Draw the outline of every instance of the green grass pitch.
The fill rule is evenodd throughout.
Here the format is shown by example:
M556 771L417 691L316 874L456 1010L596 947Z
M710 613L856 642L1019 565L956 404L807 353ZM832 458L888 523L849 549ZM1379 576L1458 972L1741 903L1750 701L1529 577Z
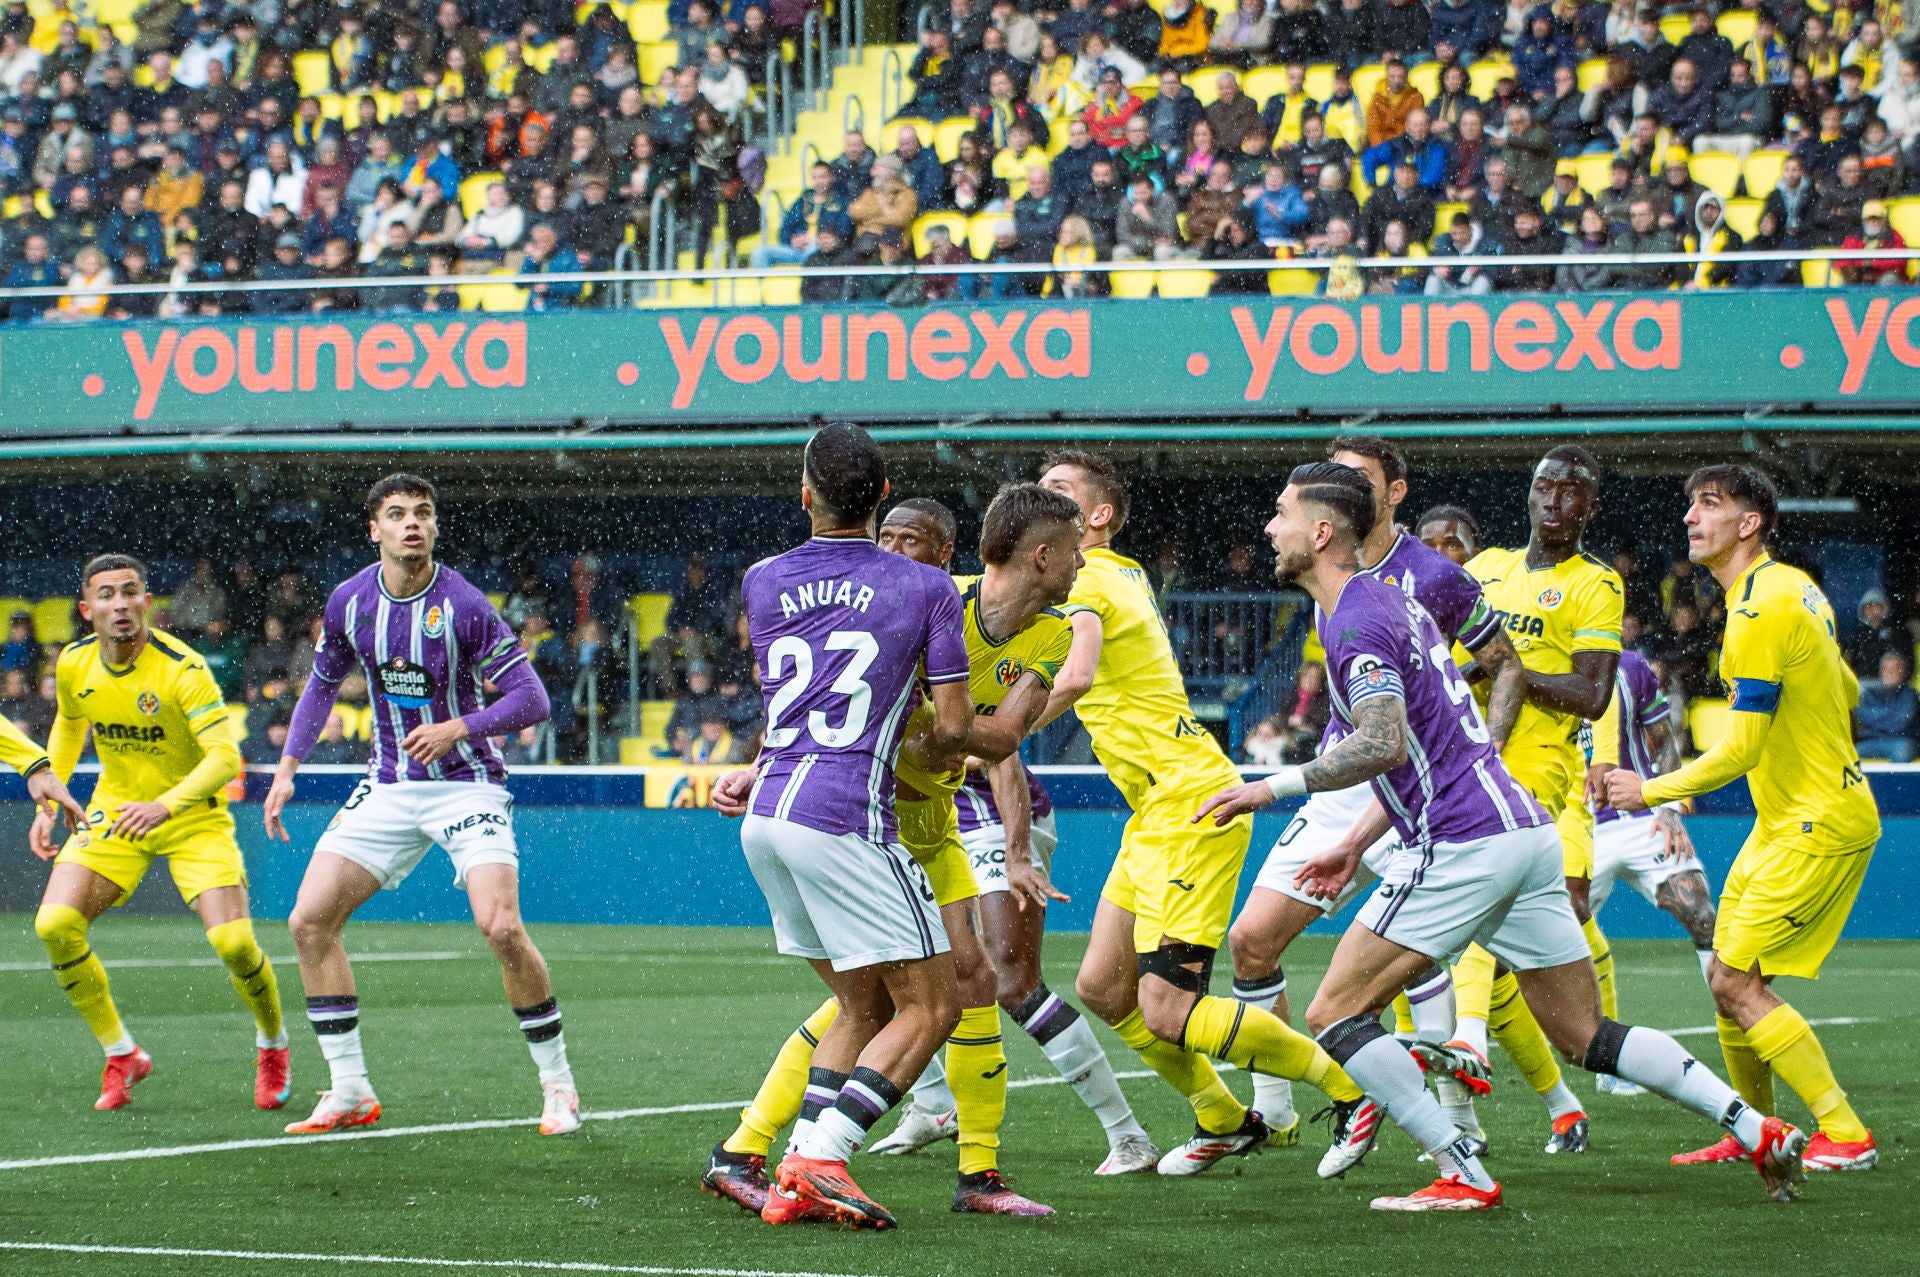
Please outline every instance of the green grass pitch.
M540 1139L530 1126L198 1152L162 1158L0 1169L0 1242L496 1261L496 1272L532 1271L523 1262L650 1266L658 1270L895 1275L1273 1273L1888 1274L1920 1272L1920 1221L1910 1186L1914 1009L1920 943L1848 943L1819 982L1787 991L1808 1016L1860 1018L1821 1030L1838 1072L1881 1141L1880 1171L1814 1178L1797 1206L1768 1206L1749 1168L1668 1168L1668 1154L1712 1141L1717 1130L1652 1098L1598 1098L1584 1073L1572 1079L1594 1118L1594 1151L1583 1157L1544 1157L1545 1111L1501 1060L1496 1096L1482 1108L1509 1207L1486 1217L1382 1217L1364 1208L1370 1196L1413 1189L1427 1177L1397 1130L1344 1182L1314 1178L1321 1136L1187 1180L1093 1178L1105 1141L1066 1087L1040 1084L1013 1092L1002 1162L1020 1188L1058 1207L1058 1218L1037 1221L955 1216L948 1209L954 1154L946 1145L907 1159L859 1159L861 1182L900 1216L900 1229L880 1236L809 1227L773 1229L696 1190L705 1151L733 1125L732 1107L592 1121L573 1139ZM217 968L189 917L107 917L93 932L128 1024L158 1066L125 1112L95 1114L99 1052L49 976L27 915L0 916L1 1162L274 1137L325 1081L281 923L260 924L293 1019L294 1099L280 1115L250 1107L252 1028ZM775 956L764 932L544 926L533 930L552 963L585 1107L597 1112L735 1103L750 1096L773 1050L822 993L808 970ZM363 923L347 933L353 952L439 955L359 966L366 1049L390 1128L533 1116L538 1088L489 955L470 927ZM437 1271L421 1264L0 1250L0 1274L282 1274ZM1709 1026L1712 1013L1689 948L1679 939L1618 943L1626 1019L1668 1028ZM1188 1133L1189 1111L1155 1078L1124 1083L1143 1119L1163 1147ZM1288 956L1295 998L1309 996L1331 946L1308 940ZM1058 936L1048 950L1049 983L1069 991L1081 937ZM1040 1053L1014 1028L1007 1036L1016 1079L1053 1077ZM1710 1030L1684 1040L1718 1069ZM1106 1034L1117 1069L1139 1064Z

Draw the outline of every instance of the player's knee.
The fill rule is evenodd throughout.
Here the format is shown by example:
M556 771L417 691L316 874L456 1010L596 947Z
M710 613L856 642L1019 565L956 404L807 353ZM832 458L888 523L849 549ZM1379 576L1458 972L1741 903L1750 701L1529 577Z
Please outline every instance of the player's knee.
M1229 948L1235 975L1248 978L1266 975L1280 964L1281 948L1265 930L1241 918L1230 928L1228 936Z
M1075 992L1082 1004L1108 1024L1114 1024L1125 1018L1133 1008L1113 981L1104 979L1083 969L1076 977Z
M1040 972L1024 962L1010 962L995 968L995 999L1002 1008L1010 1011L1025 1001L1041 983Z
M36 934L50 953L62 956L69 950L84 946L89 924L83 914L69 906L56 904L42 904L36 913L34 924Z
M228 962L253 955L258 949L257 941L251 920L243 918L208 928L206 934L209 945L222 960Z
M524 951L530 942L522 920L516 913L492 918L481 924L480 928L491 950L497 955L504 957L515 956Z
M297 903L287 922L292 941L297 952L303 955L310 955L321 951L337 940L338 930L327 917L302 909Z

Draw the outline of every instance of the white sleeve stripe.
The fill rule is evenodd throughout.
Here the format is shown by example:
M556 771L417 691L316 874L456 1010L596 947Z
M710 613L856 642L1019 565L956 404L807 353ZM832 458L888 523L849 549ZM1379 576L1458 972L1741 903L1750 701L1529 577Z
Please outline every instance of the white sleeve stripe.
M929 684L941 684L964 680L969 677L969 671L962 671L951 675L939 676L928 675L927 680Z

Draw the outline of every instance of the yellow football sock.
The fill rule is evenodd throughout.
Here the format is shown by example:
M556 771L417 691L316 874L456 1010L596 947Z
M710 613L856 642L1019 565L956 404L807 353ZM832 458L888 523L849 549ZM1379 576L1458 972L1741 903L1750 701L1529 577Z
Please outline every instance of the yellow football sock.
M1495 960L1490 952L1477 944L1468 947L1452 970L1457 1017L1490 1021L1490 1011L1495 970Z
M1836 1080L1824 1052L1811 1026L1793 1006L1783 1004L1767 1014L1748 1029L1746 1035L1756 1057L1767 1064L1807 1105L1819 1123L1819 1129L1831 1139L1842 1143L1866 1140L1869 1132L1856 1114Z
M1716 1025L1730 1083L1745 1102L1756 1111L1766 1114L1774 1113L1774 1096L1773 1073L1771 1067L1759 1058L1746 1034L1734 1020L1716 1016Z
M1210 1133L1223 1133L1238 1129L1244 1122L1247 1110L1230 1092L1206 1056L1158 1039L1146 1025L1141 1012L1137 1008L1113 1028L1123 1042L1137 1053L1144 1063L1190 1102L1200 1127Z
M1613 955L1610 944L1600 928L1596 918L1589 917L1581 927L1589 946L1599 984L1602 1013L1608 1019L1618 1021L1618 996Z
M206 929L208 941L227 969L234 988L253 1013L259 1034L267 1041L279 1041L284 1035L283 1017L273 966L259 946L250 919L240 919Z
M1007 1066L998 1005L963 1009L956 1029L948 1041L945 1060L948 1085L954 1095L958 1128L958 1170L962 1176L995 1169L1007 1101Z
M1410 1002L1404 993L1395 995L1392 1005L1395 1020L1394 1036L1409 1040L1415 1037L1416 1033Z
M1343 1103L1359 1099L1363 1093L1315 1040L1291 1028L1269 1012L1229 998L1201 996L1189 1016L1184 1039L1189 1047L1253 1072L1305 1082L1326 1092L1332 1099Z
M60 986L104 1049L123 1042L128 1036L113 1001L105 968L93 953L88 940L89 922L82 913L65 905L43 904L36 914L35 929L49 955Z
M1558 1062L1544 1034L1525 1002L1515 977L1509 972L1500 974L1493 982L1489 1030L1535 1092L1544 1095L1560 1083L1562 1076Z
M722 1145L727 1151L738 1154L767 1156L778 1132L797 1118L803 1102L812 1055L818 1041L837 1018L838 1002L830 997L784 1042L751 1103L740 1112L740 1123Z

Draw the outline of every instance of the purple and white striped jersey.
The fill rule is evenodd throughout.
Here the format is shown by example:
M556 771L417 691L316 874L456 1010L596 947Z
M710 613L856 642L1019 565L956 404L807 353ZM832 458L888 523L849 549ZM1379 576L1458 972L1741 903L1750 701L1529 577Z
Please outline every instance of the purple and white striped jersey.
M1645 658L1630 648L1622 651L1616 674L1616 693L1621 699L1619 756L1620 764L1644 778L1651 778L1655 773L1654 751L1648 732L1649 728L1668 721L1671 711L1657 676ZM1654 813L1649 809L1624 814L1603 803L1595 807L1595 823L1603 823L1621 819L1648 818Z
M1450 642L1420 602L1377 576L1363 573L1349 578L1332 613L1319 619L1319 634L1326 650L1330 703L1346 735L1352 731L1354 707L1374 696L1396 696L1406 704L1408 758L1402 764L1370 782L1404 844L1413 847L1472 841L1508 831L1552 823L1540 805L1511 777L1491 743L1491 734L1450 654Z
M1499 614L1486 603L1479 583L1466 569L1402 530L1380 562L1362 572L1395 587L1419 603L1428 612L1443 635L1470 652L1479 647L1501 626ZM1330 718L1319 749L1323 753L1339 741L1345 732Z
M335 686L357 666L366 674L373 714L368 778L378 784L431 780L505 784L507 770L492 742L479 732L460 742L436 763L422 766L400 750L400 742L418 725L472 717L486 707L482 679L497 680L502 673L527 659L523 648L487 597L452 568L438 564L429 585L408 599L395 598L386 591L377 562L335 588L325 610L322 636L314 655L314 677Z
M765 698L765 729L750 811L832 834L855 834L877 843L896 842L894 764L922 664L928 684L967 680L969 669L963 634L961 598L951 577L939 569L881 550L868 539L815 537L796 548L752 565L743 578L742 595Z
M963 835L987 828L997 829L1003 824L986 773L970 769L956 796L960 831ZM1050 795L1030 768L1024 769L1027 780L1031 817L1037 820L1051 813L1053 805Z

